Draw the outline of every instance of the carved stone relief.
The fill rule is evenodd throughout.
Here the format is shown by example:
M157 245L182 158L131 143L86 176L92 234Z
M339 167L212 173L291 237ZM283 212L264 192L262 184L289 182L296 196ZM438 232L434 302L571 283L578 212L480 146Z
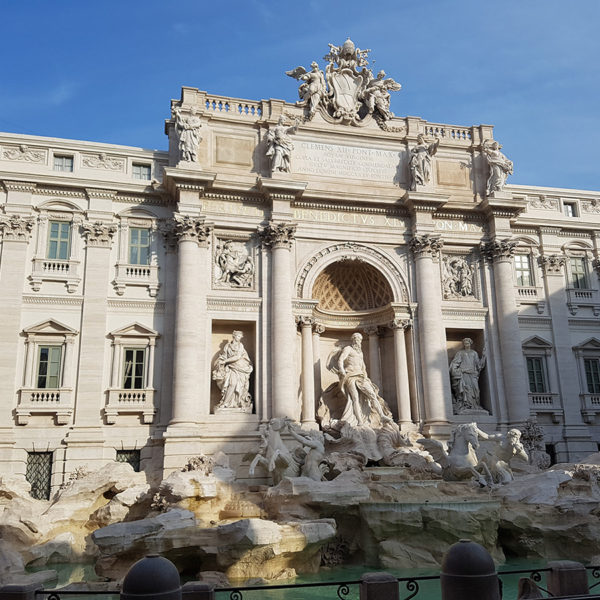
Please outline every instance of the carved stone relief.
M81 158L82 166L84 167L102 169L117 171L125 171L125 159L108 155L104 153L100 153L98 154L82 154Z
M246 243L229 240L217 240L214 255L214 272L213 279L214 287L219 288L233 288L248 289L253 287L255 268L254 261L248 248Z
M47 152L44 150L39 150L30 148L24 144L17 147L4 147L2 153L2 159L35 163L45 163Z
M475 269L470 265L470 256L444 255L442 261L442 284L443 298L447 300L458 299L468 299L475 298L475 279L474 281Z

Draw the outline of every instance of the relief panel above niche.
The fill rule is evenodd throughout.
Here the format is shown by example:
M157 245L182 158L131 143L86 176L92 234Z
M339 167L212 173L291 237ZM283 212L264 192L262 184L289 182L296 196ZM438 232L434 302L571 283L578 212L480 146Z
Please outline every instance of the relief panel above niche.
M215 163L224 164L229 164L239 166L252 166L252 156L255 144L255 140L251 138L237 137L233 137L221 135L215 135Z
M471 187L469 177L469 168L463 163L457 161L443 160L436 160L437 174L437 183L441 186L447 186L469 188Z

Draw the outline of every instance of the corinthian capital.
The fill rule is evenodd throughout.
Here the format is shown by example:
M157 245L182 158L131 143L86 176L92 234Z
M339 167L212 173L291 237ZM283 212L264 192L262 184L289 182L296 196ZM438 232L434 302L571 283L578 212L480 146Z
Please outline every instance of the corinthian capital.
M511 238L499 239L497 238L481 245L482 252L488 260L499 261L503 261L510 260L513 256L518 242L510 239Z
M539 261L540 265L542 266L543 270L546 275L562 275L562 271L564 266L566 262L566 257L563 255L558 255L554 254L552 255L546 255L540 256Z
M84 235L89 246L110 247L113 237L117 230L116 224L108 222L96 221L94 222L86 221L81 224Z
M34 223L34 217L22 217L18 215L2 215L0 218L0 229L5 240L28 242Z
M388 324L388 327L393 330L399 329L406 330L412 326L412 319L404 319L396 318Z
M278 248L282 247L287 249L291 248L291 243L295 238L296 224L283 222L277 223L270 221L269 224L263 227L259 227L258 232L264 245L274 248Z
M443 240L437 235L423 234L425 235L414 235L409 244L412 251L416 257L424 257L437 258L443 246Z
M204 246L208 244L209 237L213 226L205 224L205 217L194 217L187 215L183 215L175 214L173 218L169 223L172 235L176 238L178 242L185 241L193 241L200 245Z

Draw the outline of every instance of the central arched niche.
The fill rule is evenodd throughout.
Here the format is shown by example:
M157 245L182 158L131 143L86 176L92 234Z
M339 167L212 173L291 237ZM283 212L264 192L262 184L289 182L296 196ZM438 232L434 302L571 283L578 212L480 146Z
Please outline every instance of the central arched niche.
M369 311L383 307L394 301L391 287L382 273L370 264L356 259L343 259L327 266L317 277L313 286L312 298L318 301L318 309L329 312L342 312Z

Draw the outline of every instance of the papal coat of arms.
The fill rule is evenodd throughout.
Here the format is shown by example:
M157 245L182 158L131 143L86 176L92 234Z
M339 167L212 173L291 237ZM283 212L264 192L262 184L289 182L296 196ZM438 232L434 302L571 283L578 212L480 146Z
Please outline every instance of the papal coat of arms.
M310 72L301 66L285 73L302 82L299 88L300 101L296 104L308 108L308 117L309 121L319 109L326 118L337 122L358 125L364 122L368 115L372 115L381 127L394 116L390 109L390 91L398 91L402 86L387 76L384 71L380 71L375 78L367 60L370 50L361 50L348 38L341 47L329 43L330 51L324 58L328 63L324 74L316 62L312 62Z

